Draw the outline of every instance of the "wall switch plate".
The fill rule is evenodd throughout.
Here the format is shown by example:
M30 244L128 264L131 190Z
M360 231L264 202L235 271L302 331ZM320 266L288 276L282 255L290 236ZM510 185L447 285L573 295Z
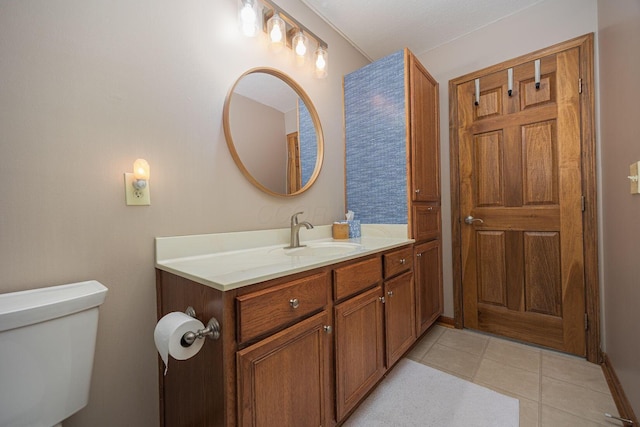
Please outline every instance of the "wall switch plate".
M125 185L125 200L127 206L146 206L150 205L150 192L149 181L147 181L147 185L143 190L138 190L133 186L134 178L134 173L124 173Z

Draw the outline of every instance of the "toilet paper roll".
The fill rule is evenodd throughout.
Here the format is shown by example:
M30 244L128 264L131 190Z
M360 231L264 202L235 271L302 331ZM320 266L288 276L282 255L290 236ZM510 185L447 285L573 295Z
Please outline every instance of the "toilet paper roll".
M184 334L190 331L195 333L197 330L205 328L203 323L196 319L182 312L171 312L160 319L157 324L154 331L154 340L158 351L165 365L165 376L168 370L168 363L169 355L178 360L185 360L190 358L197 354L204 344L204 339L196 339L190 347L182 347L181 341Z

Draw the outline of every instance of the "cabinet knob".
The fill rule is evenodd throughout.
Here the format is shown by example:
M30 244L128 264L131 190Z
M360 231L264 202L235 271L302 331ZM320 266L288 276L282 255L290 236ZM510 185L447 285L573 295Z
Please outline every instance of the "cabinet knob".
M400 264L404 265L406 263L406 259L402 258L404 259L400 259Z
M323 327L324 331L328 334L332 333L332 327L330 325L326 325L324 326Z
M393 291L388 291L387 294L390 298L391 297L393 296Z
M430 207L427 207L427 211L433 211L433 207L432 206L428 206Z
M386 297L382 296L380 298L379 296L379 301L384 304L385 302L385 298Z
M417 194L421 193L420 192L420 189L417 189L413 191Z
M421 257L422 255L422 253L418 253L417 252L416 257Z
M294 298L289 301L290 306L294 309L297 309L299 306L299 300L296 298Z

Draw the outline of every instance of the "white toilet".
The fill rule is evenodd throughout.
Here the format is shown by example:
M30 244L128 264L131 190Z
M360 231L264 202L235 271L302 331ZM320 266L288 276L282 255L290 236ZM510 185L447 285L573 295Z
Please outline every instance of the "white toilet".
M102 304L108 289L96 281L83 282L4 294L0 294L0 427L53 427L87 405L94 356L98 319L98 306Z

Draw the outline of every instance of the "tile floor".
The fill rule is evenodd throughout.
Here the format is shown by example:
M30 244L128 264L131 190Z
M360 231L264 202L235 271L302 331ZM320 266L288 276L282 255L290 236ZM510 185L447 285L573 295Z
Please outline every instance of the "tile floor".
M468 330L452 329L436 325L424 336L408 354L408 358L518 399L520 403L520 427L575 427L622 426L619 422L604 417L605 412L617 415L617 411L600 366L590 363L583 359L553 351L530 346Z

